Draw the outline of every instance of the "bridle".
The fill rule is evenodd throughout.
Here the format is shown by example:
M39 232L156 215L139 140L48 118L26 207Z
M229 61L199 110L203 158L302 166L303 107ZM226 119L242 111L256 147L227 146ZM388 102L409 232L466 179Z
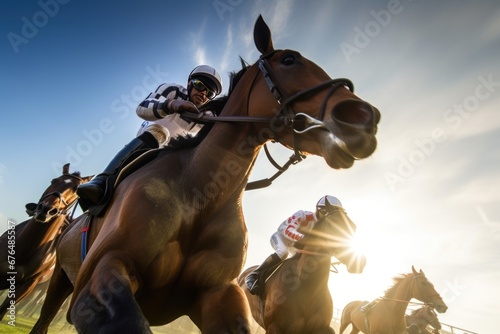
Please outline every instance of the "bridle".
M351 80L345 78L331 79L317 85L305 89L290 96L286 96L276 80L276 76L272 68L269 64L268 59L280 50L272 50L274 51L260 57L258 61L258 66L268 87L273 95L281 106L277 113L279 118L284 120L284 124L291 126L296 134L300 134L319 127L324 127L322 121L324 117L327 101L339 87L347 87L352 92L354 92L354 86ZM303 113L295 113L290 105L298 100L318 93L329 87L331 87L321 106L319 116L317 119ZM302 117L308 120L312 121L312 125L302 130L298 128L298 122L300 122Z
M69 211L72 207L76 208L75 204L76 204L78 200L78 196L76 196L68 203L63 197L62 193L58 191L54 191L49 193L48 193L41 197L38 202L36 206L40 205L47 198L52 196L56 196L63 205L62 207L52 208L49 212L51 217L57 217L63 215L67 215ZM66 174L63 176L73 178L83 183L83 179L78 176L71 174Z
M268 59L281 50L274 50L261 56L257 62L258 67L265 80L266 84L280 106L281 106L275 116L271 117L241 116L210 116L201 114L183 113L183 115L197 122L240 122L263 123L277 121L288 127L292 128L295 134L301 134L313 129L322 127L326 128L322 121L324 117L327 102L333 93L340 87L346 87L352 92L354 92L354 86L351 80L344 78L331 79L298 92L290 96L283 94L284 90L276 80L275 72L269 64ZM318 118L314 118L304 113L295 113L290 105L298 100L316 94L329 87L330 88L325 99L322 104ZM259 72L258 71L252 82L250 89L251 91ZM297 155L298 149L295 144L294 150ZM307 127L302 127L303 123L309 123Z
M354 92L354 86L351 80L344 78L331 79L298 92L290 96L285 95L284 90L276 79L275 71L274 71L267 60L280 50L274 50L266 54L261 55L257 63L259 70L253 79L250 89L251 91L259 73L262 74L266 84L280 106L275 116L271 117L241 116L209 116L202 113L198 114L186 112L182 115L196 122L202 123L207 122L233 122L256 123L281 124L286 127L292 128L294 135L293 154L283 166L278 165L271 156L264 143L264 147L266 155L269 160L278 170L271 178L250 182L247 185L246 190L258 189L268 186L291 165L301 161L306 157L299 151L299 136L311 130L323 128L327 129L323 121L328 100L339 87L346 87L352 92ZM329 88L328 92L320 108L319 117L315 118L303 113L295 113L291 105L297 101L316 94ZM338 147L346 153L352 156L349 152L344 141L332 134L331 134ZM273 133L274 139L278 138L278 133L272 129L276 127L276 125L270 127Z
M424 305L427 305L433 308L434 308L434 303L433 305L432 300L434 300L436 298L442 299L439 293L435 292L437 293L430 294L426 296L426 299L430 301L424 301ZM423 277L426 281L428 279L424 276L426 275L419 274L415 274L414 276L413 287L415 284L416 280Z
M397 302L401 302L416 305L427 305L431 307L431 308L435 308L433 303L429 301L417 302L413 302L405 300L401 300L392 298L390 298L383 296L385 297L381 297L382 300L385 300ZM416 280L423 277L423 278L427 280L428 279L424 276L426 275L418 274L414 274L411 290L412 288L412 291L416 283ZM436 297L440 299L442 299L438 292L434 293L436 294L430 294L426 296L426 299L431 300Z

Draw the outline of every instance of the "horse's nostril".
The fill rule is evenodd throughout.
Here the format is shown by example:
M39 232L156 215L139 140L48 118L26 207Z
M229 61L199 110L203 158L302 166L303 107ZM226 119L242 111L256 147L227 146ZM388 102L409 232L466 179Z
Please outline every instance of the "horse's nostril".
M373 107L365 101L353 99L348 99L338 103L333 107L332 112L332 117L336 120L345 123L355 125L368 125L373 123L375 111Z

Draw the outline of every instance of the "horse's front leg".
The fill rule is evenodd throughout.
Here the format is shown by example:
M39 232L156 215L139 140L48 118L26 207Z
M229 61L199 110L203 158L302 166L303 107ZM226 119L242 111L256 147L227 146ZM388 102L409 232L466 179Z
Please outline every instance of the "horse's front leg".
M31 334L43 334L47 333L50 324L59 311L62 305L71 293L73 290L73 286L66 274L61 268L59 263L57 261L47 290L45 299L43 303L39 318L38 319L30 333Z
M71 309L71 321L79 333L91 334L98 333L102 334L111 333L152 333L148 323L135 299L134 295L139 287L138 281L133 278L134 265L127 259L126 255L115 252L111 252L100 258L88 281L76 283L83 286L75 299ZM83 273L81 269L79 279ZM87 260L92 261L89 257Z
M217 334L221 333L234 334L250 334L250 312L247 300L241 288L234 282L233 283L215 288L209 289L202 294L199 303L199 316L192 317L193 320L201 330L202 334Z

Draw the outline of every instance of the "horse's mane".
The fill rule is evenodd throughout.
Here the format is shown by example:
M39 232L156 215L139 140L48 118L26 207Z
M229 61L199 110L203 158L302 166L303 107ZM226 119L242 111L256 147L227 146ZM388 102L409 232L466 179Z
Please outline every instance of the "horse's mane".
M222 111L237 84L250 66L240 56L240 62L243 68L237 72L229 72L229 81L230 83L227 95L222 96L208 102L200 110L201 112L210 111L218 116ZM169 144L165 149L166 151L176 150L184 148L196 147L208 134L214 125L214 121L204 125L200 131L194 136L180 136L172 139Z
M397 276L392 279L393 281L393 285L385 291L385 294L386 296L394 294L397 288L402 281L410 275L413 275L411 274L402 274L398 276Z
M70 174L73 175L73 176L81 178L81 174L80 171L76 171Z

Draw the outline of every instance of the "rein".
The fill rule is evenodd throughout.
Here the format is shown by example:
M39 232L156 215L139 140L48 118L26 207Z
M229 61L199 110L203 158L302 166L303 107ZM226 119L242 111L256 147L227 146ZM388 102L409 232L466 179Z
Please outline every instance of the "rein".
M383 300L399 302L406 303L414 305L420 305L424 306L427 305L432 306L432 303L426 302L413 302L408 300L404 300L392 298L389 298L384 296L377 299ZM412 283L415 284L415 280L420 277L422 276L420 275L416 275L413 279ZM429 295L428 298L434 297L434 295Z
M37 206L44 200L49 197L52 196L56 196L63 205L64 203L64 207L63 209L59 208L58 207L56 213L52 216L57 217L63 215L67 215L71 208L73 208L73 210L70 217L71 220L76 210L76 204L78 200L78 196L75 197L72 201L68 203L63 197L62 193L58 191L54 191L47 194L41 197L36 205ZM67 174L65 175L78 180L83 183L83 179L78 176L71 174ZM69 221L67 217L66 216L66 220L69 224ZM35 214L30 212L29 214Z
M332 255L328 253L324 253L311 251L307 251L302 249L296 249L296 252L302 254L316 256L327 256L332 257Z
M390 298L384 297L379 298L382 300L394 301L397 302L407 303L415 305L420 305L425 306L423 305L428 305L428 303L420 302L415 302L403 300Z
M276 120L287 127L292 128L294 135L294 143L293 147L294 153L283 166L279 166L272 158L265 144L264 145L267 158L278 170L272 177L263 179L257 181L249 182L245 190L252 190L267 187L291 165L294 165L306 158L298 149L299 135L316 128L327 128L322 121L324 117L327 101L339 87L346 87L352 92L354 92L354 86L351 80L345 78L331 79L324 82L298 92L291 96L287 96L283 94L283 90L275 79L276 76L267 59L273 56L278 50L274 50L266 54L261 55L257 63L261 73L269 89L281 107L278 111L276 116L272 117L236 116L211 116L186 112L181 114L197 123L214 122L267 123ZM298 100L318 93L329 87L330 88L320 108L319 118L315 118L303 113L295 113L290 105ZM349 154L345 144L342 140L332 134L334 140L342 150ZM274 137L278 135L273 131ZM252 82L252 87L255 80L256 76Z

